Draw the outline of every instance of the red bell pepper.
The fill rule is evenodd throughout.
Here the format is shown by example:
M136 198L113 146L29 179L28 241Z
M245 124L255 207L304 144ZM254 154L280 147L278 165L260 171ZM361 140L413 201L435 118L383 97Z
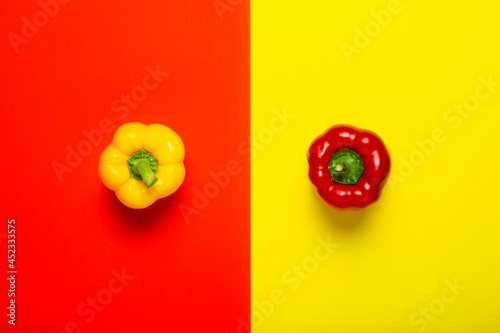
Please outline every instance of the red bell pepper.
M313 141L308 151L309 177L318 195L330 206L339 210L360 210L377 201L390 171L390 157L382 140L373 132L346 125L337 125L330 128Z

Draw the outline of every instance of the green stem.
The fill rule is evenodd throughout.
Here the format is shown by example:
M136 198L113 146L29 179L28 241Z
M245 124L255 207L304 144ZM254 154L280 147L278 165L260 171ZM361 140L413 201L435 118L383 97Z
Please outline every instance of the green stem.
M358 180L363 173L364 169L360 155L349 149L345 148L332 155L328 168L329 171L334 182L342 184L356 184Z
M336 164L334 168L336 172L340 172L338 173L345 171L345 167L344 164L340 163L338 164Z
M154 175L158 170L158 163L156 157L142 149L137 152L133 154L127 161L131 177L138 180L142 180L147 187L151 186L159 179Z
M155 174L152 170L150 164L146 161L140 161L137 165L137 169L143 181L146 185L148 187L152 186L158 179L155 175Z

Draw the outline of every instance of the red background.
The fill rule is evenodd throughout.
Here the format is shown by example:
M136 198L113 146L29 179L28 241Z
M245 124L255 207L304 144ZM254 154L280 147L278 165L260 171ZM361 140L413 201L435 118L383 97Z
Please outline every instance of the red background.
M2 282L2 331L31 332L64 332L66 323L74 321L83 332L236 332L239 318L249 314L250 274L250 170L247 157L238 153L237 146L249 138L249 2L243 2L224 13L224 20L220 19L211 1L72 1L59 7L58 12L16 53L8 37L10 31L22 36L23 16L33 23L33 15L41 10L39 2L31 1L1 1L0 46L0 108L3 120L3 166L1 246L6 267L6 234L8 218L16 218L17 310L16 327L7 326L7 284ZM144 210L128 210L100 181L97 171L99 157L114 133L104 134L102 142L92 147L92 152L59 181L52 167L54 161L65 164L67 146L75 149L85 138L81 131L97 129L103 118L110 118L115 128L126 122L161 123L173 128L183 139L186 149L186 179L178 192ZM211 180L209 173L224 170L230 160L237 160L243 171L230 179L230 183L186 224L178 208L182 203L193 207L194 189L202 190ZM155 68L158 63L161 71L171 73L127 116L112 111L111 103L141 84L149 66ZM87 323L76 311L78 306L107 288L113 277L112 270L136 277Z

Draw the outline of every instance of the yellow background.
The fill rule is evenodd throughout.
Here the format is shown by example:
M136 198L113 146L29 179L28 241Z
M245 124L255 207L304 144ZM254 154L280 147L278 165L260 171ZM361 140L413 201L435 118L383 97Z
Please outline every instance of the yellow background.
M477 89L483 94L489 92L481 86L480 76L500 83L499 4L493 1L436 2L427 0L400 0L400 13L392 15L390 22L378 32L373 29L370 43L347 61L339 45L346 43L355 46L356 28L373 27L372 11L387 10L392 1L277 1L252 1L252 134L254 138L251 191L252 237L252 333L309 332L313 333L334 332L441 332L500 332L500 269L499 158L500 85L468 117L446 114L447 110L465 101L472 101ZM380 201L366 210L358 212L337 212L326 207L314 193L307 177L306 151L314 138L330 126L345 123L372 130L384 139L392 158L392 176L400 175L399 181L386 186ZM340 246L296 287L288 281L292 267L312 260L319 240L329 238ZM296 116L269 140L269 128L277 109ZM446 139L425 155L415 142L430 140L435 129L443 131ZM443 292L450 297L447 284L456 281L466 287L450 304L441 302ZM423 323L419 311L430 306L440 313ZM271 293L284 295L270 308ZM408 170L409 158L419 163Z

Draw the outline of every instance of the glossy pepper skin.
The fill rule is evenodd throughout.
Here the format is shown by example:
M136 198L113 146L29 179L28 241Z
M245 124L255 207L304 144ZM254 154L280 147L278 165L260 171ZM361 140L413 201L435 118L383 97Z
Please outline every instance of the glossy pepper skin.
M158 199L166 197L175 192L183 182L185 175L185 168L183 163L185 152L183 141L175 132L166 126L159 124L146 125L138 122L134 122L121 125L115 133L111 144L101 154L99 162L99 175L105 186L114 191L119 200L128 207L136 209L148 207Z
M381 139L373 132L346 125L337 125L330 128L314 140L308 151L309 177L318 195L330 206L338 210L360 210L377 201L389 174L391 164L389 155L385 146ZM351 177L343 177L351 182L347 184L336 182L334 178L338 180L338 173L359 173ZM362 167L357 164L356 157L362 162ZM349 170L349 165L355 171ZM347 161L345 164L340 161Z

